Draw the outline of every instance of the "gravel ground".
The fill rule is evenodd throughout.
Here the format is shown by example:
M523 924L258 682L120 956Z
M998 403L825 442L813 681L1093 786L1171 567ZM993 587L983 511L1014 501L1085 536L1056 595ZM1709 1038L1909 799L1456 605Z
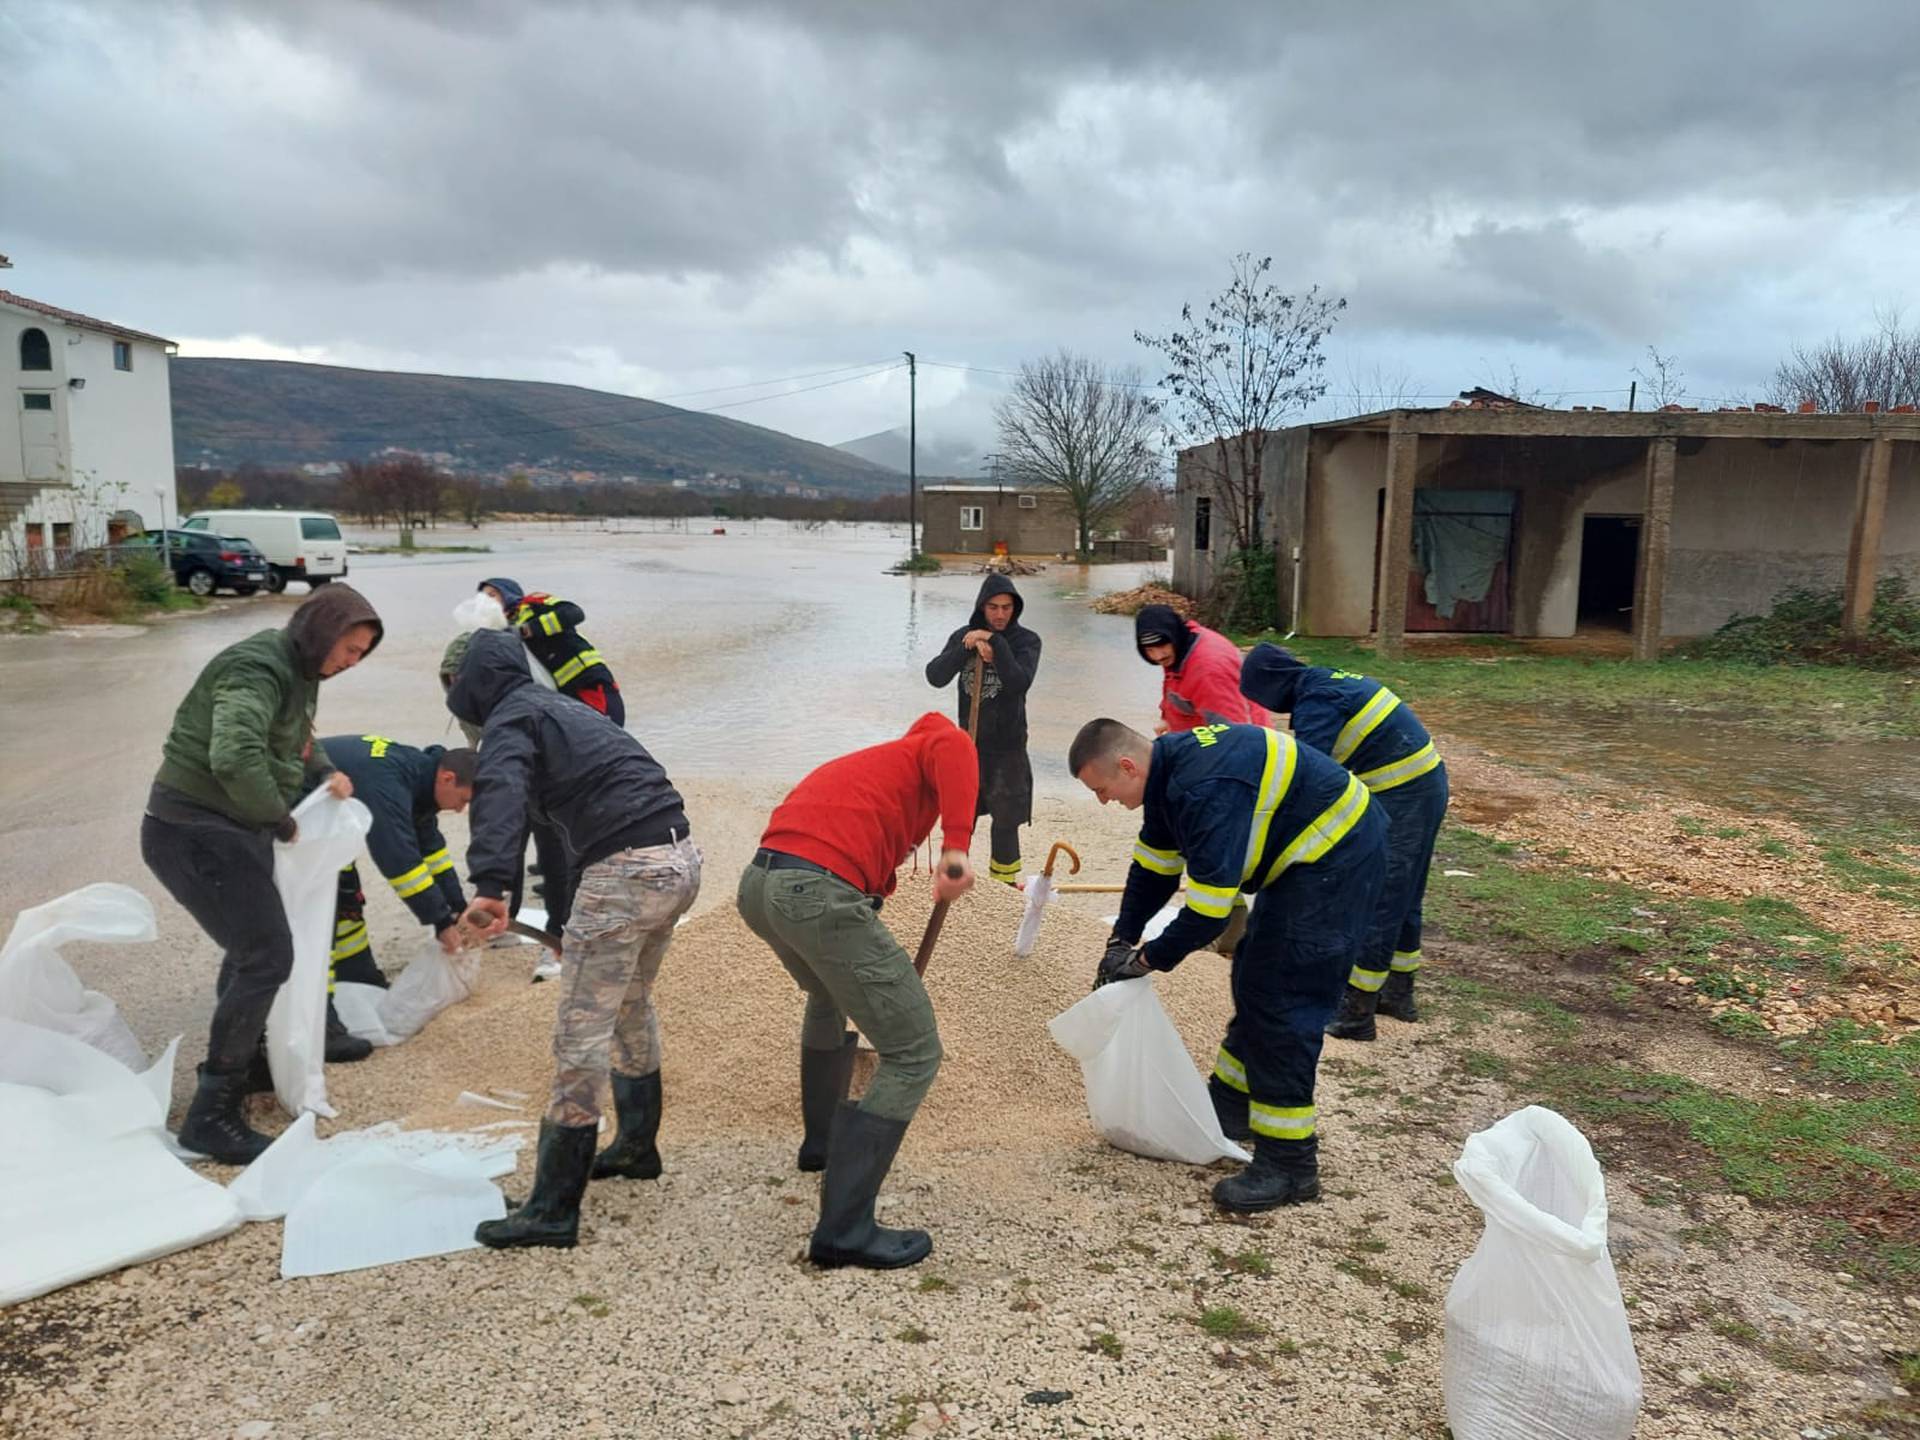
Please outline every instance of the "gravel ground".
M1464 1136L1525 1101L1453 1065L1444 1025L1386 1026L1375 1046L1330 1044L1322 1087L1324 1203L1271 1217L1226 1220L1205 1203L1215 1172L1123 1156L1090 1135L1075 1065L1046 1040L1041 1023L1083 993L1105 929L1062 908L1028 962L1007 953L1021 898L988 886L956 905L930 971L948 1059L881 1200L884 1217L933 1231L934 1257L901 1274L819 1273L800 1259L815 1212L815 1183L792 1170L798 994L723 903L737 867L713 866L703 914L678 934L660 985L668 1052L664 1180L591 1186L577 1251L453 1256L349 1275L279 1281L279 1226L254 1224L225 1240L0 1314L0 1433L32 1437L701 1436L815 1437L994 1433L1087 1436L1441 1436L1441 1301L1480 1224L1447 1170ZM1691 1211L1639 1200L1659 1179L1613 1173L1614 1246L1648 1385L1641 1437L1859 1435L1838 1420L1890 1389L1881 1360L1920 1316L1799 1259L1807 1236L1735 1199L1707 1197ZM405 1046L331 1073L344 1125L394 1118L466 1128L502 1117L450 1104L460 1089L544 1090L551 989L525 983L525 954L490 952L482 991ZM1198 955L1161 985L1171 1013L1198 1057L1211 1052L1225 1011L1223 963ZM926 879L907 879L886 917L910 944L926 915Z

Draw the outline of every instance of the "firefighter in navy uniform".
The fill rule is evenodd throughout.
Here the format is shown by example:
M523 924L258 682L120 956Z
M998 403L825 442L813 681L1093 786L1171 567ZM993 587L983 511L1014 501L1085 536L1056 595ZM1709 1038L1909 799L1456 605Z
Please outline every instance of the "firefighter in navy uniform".
M375 865L420 922L430 928L449 954L461 947L458 922L467 905L438 822L441 811L464 812L471 797L476 758L473 749L414 748L382 737L343 735L321 741L335 767L353 782L354 795L372 811L367 845ZM386 987L388 981L374 959L365 917L365 899L356 862L342 868L339 879L329 986L342 981ZM362 1058L372 1047L341 1027L329 1003L326 1058L331 1061Z
M582 608L574 602L541 592L526 592L512 579L496 577L483 581L478 588L498 599L510 625L517 630L531 657L550 673L558 690L596 710L624 728L625 718L624 703L610 667L578 629L586 617Z
M1324 755L1264 726L1211 724L1149 740L1118 721L1100 718L1082 727L1069 752L1069 769L1103 804L1111 800L1144 811L1118 919L1094 986L1172 968L1224 930L1238 893L1256 894L1245 935L1233 953L1230 982L1234 1009L1208 1086L1225 1132L1254 1142L1253 1164L1213 1187L1217 1206L1246 1214L1316 1199L1319 1194L1314 1087L1324 1032L1365 939L1384 871L1387 823L1362 783ZM1179 914L1154 941L1139 944L1146 922L1172 897L1184 872L1188 897Z
M1378 681L1356 673L1308 665L1280 646L1263 643L1246 655L1239 684L1247 697L1275 713L1289 713L1294 737L1337 760L1365 784L1390 823L1386 874L1365 953L1355 964L1338 1013L1327 1032L1339 1039L1374 1040L1376 1012L1406 1022L1418 1021L1413 982L1421 964L1423 902L1435 843L1449 803L1449 776L1429 734L1410 706Z

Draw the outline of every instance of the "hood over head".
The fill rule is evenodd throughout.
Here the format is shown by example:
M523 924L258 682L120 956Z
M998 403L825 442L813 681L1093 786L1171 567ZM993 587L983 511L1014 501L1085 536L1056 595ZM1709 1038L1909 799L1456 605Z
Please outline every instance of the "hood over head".
M513 580L501 576L482 580L476 589L483 589L489 586L498 591L501 598L502 607L509 615L524 601L525 593L521 586Z
M303 674L307 679L318 679L323 665L334 646L346 632L358 625L370 625L375 632L367 653L371 654L383 638L384 627L372 605L358 591L343 583L335 582L316 589L299 605L286 625L286 632Z
M1024 601L1010 577L996 572L988 575L982 583L971 618L970 628L991 629L984 614L984 606L989 598L999 595L1008 595L1012 597L1014 606L1013 617L1009 624L1009 630L1019 624L1024 610Z
M1195 637L1187 622L1171 606L1163 604L1150 604L1142 608L1135 616L1136 647L1144 660L1146 647L1151 644L1171 643L1174 647L1176 667L1184 661Z
M446 646L439 667L439 673L450 682L458 673L464 660L474 632L458 634Z
M522 641L512 632L482 630L468 637L467 651L447 697L447 710L464 724L483 725L488 715L516 688L534 685Z
M1242 695L1269 711L1289 713L1293 711L1300 681L1307 667L1303 661L1281 646L1263 641L1243 658L1239 684Z

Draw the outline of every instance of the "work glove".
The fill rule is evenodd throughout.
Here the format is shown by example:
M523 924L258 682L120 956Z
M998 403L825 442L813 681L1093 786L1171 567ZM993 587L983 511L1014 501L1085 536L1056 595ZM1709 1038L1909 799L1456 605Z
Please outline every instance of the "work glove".
M1147 963L1143 949L1116 937L1109 940L1097 972L1093 987L1094 991L1114 981L1134 979L1150 973L1152 967Z

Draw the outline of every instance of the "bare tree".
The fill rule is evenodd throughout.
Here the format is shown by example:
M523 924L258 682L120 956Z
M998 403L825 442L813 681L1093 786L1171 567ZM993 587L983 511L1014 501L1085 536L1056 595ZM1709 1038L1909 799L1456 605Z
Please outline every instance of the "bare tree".
M1016 484L1060 491L1075 514L1080 553L1090 552L1092 532L1128 506L1159 470L1156 440L1159 405L1144 389L1137 369L1108 370L1093 359L1063 349L1051 356L1023 363L1009 394L995 406L1000 448L997 469Z
M1876 314L1877 332L1851 341L1836 336L1812 348L1796 346L1777 368L1770 391L1772 402L1790 408L1810 402L1823 412L1854 412L1869 402L1878 402L1883 408L1920 403L1920 330L1906 327L1899 309L1891 308Z
M1681 402L1685 394L1685 376L1674 354L1664 354L1650 344L1647 349L1649 359L1647 368L1635 367L1632 372L1639 384L1640 390L1651 400L1654 409Z
M1168 436L1177 448L1205 446L1212 495L1237 551L1252 551L1263 542L1262 489L1264 455L1270 433L1325 394L1323 343L1347 300L1321 295L1317 286L1300 295L1286 294L1265 279L1273 261L1244 252L1233 258L1230 285L1209 301L1198 319L1190 303L1182 308L1180 327L1162 336L1136 330L1135 341L1162 354L1168 369L1162 384L1173 396L1168 408Z

